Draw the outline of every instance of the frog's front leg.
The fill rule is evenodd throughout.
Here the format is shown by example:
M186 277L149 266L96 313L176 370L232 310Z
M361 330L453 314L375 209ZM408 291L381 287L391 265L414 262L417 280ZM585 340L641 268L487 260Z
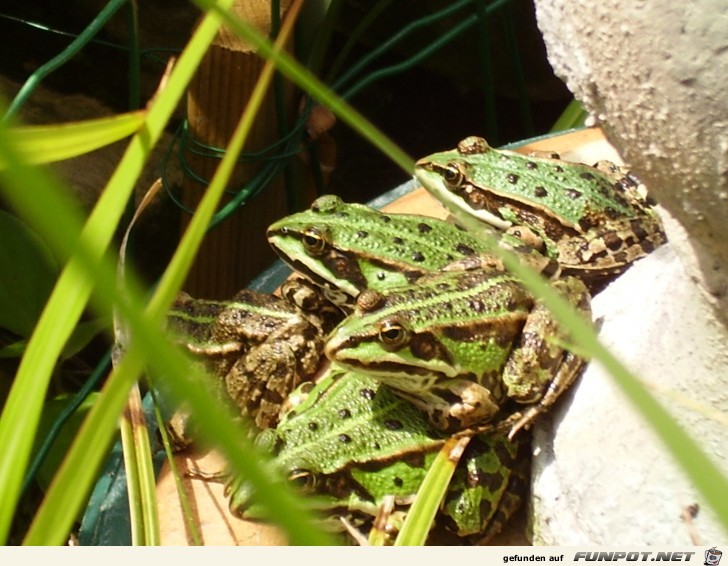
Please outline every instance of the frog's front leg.
M433 426L440 430L451 432L459 431L481 422L488 421L499 412L500 406L490 390L477 383L467 379L451 379L435 386L428 392L421 392L411 395L401 390L395 391L398 395L410 401L427 415L428 419Z
M351 309L338 306L328 298L322 288L302 277L293 277L284 282L281 286L280 291L281 296L290 304L297 308L306 315L310 323L318 327L323 334L328 334L344 318L345 310Z
M512 428L510 434L511 438L519 429L529 426L537 416L548 408L575 380L584 364L584 360L565 349L564 344L568 336L554 318L550 311L542 302L538 301L529 315L521 333L520 344L514 349L505 366L502 378L508 397L521 404L532 404ZM579 312L586 317L591 317L590 296L585 284L579 278L568 277L553 281L552 285Z

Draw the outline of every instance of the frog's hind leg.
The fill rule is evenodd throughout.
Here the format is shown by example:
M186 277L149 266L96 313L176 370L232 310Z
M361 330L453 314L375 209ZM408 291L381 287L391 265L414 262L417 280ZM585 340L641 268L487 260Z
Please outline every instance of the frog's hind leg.
M509 398L518 403L529 405L521 418L513 427L509 435L512 438L518 430L531 424L538 414L544 411L574 382L585 362L567 349L568 334L558 323L544 303L537 301L527 319L521 334L520 343L512 352L503 371L502 379ZM591 314L589 293L584 283L577 278L567 277L553 282L552 286L578 311L585 317L590 318Z
M263 429L276 426L281 407L290 392L298 386L302 380L297 368L296 356L290 347L280 342L261 345L255 353L239 359L225 378L228 393L233 402L240 410L241 414L247 415L253 418L257 427Z
M510 430L508 435L509 439L513 439L517 432L523 428L529 428L538 416L549 408L574 381L585 365L585 361L571 352L567 352L554 379L550 382L548 387L542 398L537 402L531 405L523 412L521 417L514 423Z

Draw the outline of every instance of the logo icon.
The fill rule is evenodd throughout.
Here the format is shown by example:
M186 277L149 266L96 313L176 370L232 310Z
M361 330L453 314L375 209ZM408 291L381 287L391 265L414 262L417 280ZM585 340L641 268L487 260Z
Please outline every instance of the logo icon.
M720 562L723 553L715 547L713 547L705 551L705 560L704 565L709 566L717 566Z

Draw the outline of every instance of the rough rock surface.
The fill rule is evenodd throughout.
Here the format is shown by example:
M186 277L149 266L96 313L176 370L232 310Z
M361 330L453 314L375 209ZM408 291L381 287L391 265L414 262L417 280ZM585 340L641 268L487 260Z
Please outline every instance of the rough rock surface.
M537 17L552 66L601 127L618 152L647 185L652 195L677 220L666 225L670 244L639 263L595 299L595 309L605 320L599 337L641 377L717 465L728 475L728 462L725 414L728 410L728 348L726 295L728 290L728 250L721 232L728 223L728 73L728 21L725 1L707 0L685 3L565 0L536 0ZM543 544L690 544L708 544L724 533L709 505L726 499L722 493L701 497L643 420L596 364L592 364L569 401L554 414L555 432L546 427L537 432L536 472L534 478L534 540ZM679 518L685 507L697 503L700 510L691 527Z
M709 504L724 502L724 494L716 493L712 502L701 496L658 437L605 370L592 362L576 386L557 406L553 416L534 431L533 536L534 544L559 545L597 544L602 545L708 544L726 537ZM601 321L600 341L632 371L709 456L728 476L728 428L725 415L728 403L725 381L728 358L718 345L728 343L728 335L707 304L696 314L693 306L703 298L693 283L684 276L685 268L669 244L638 263L593 300L594 319ZM690 527L681 516L694 503L700 508ZM704 340L706 325L710 330L710 340Z
M549 59L554 69L599 124L610 142L618 149L622 157L647 184L658 201L684 226L690 238L672 234L673 244L725 323L728 319L725 301L728 290L728 250L722 234L728 221L728 99L724 96L728 85L728 20L725 16L727 6L724 0L699 0L695 2L667 3L654 0L631 2L612 0L597 3L585 1L536 0L538 25L543 33Z

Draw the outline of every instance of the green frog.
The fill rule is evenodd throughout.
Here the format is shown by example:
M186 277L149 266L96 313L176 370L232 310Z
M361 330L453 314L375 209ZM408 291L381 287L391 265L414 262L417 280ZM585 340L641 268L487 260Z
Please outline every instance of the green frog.
M312 313L305 313L281 297L246 289L238 292L231 300L222 301L195 299L184 293L178 297L167 318L168 328L187 349L198 358L212 375L220 378L224 391L219 395L222 399L229 398L242 414L250 416L260 429L276 425L281 405L291 391L304 381L312 379L319 367L326 333L323 322Z
M384 385L368 376L350 372L334 367L315 384L303 384L302 400L282 417L277 427L260 432L256 442L264 450L274 456L273 464L286 478L311 497L311 506L322 513L324 522L331 530L340 531L344 521L359 528L370 526L386 498L394 498L394 509L388 516L385 530L391 535L396 533L428 469L447 437L431 427L423 414ZM436 523L441 528L472 541L487 539L496 533L518 507L523 495L528 466L528 439L507 440L504 432L495 430L474 435L462 456L441 506ZM247 519L258 520L263 519L250 484L238 477L228 483L231 511Z
M546 306L527 291L515 276L496 267L484 268L435 272L423 276L413 285L366 291L359 296L355 310L330 334L325 347L325 354L332 361L350 370L372 376L386 384L427 413L433 425L441 430L454 431L493 419L509 401L529 408L511 431L511 437L522 427L526 427L573 383L585 362L566 348L567 334L557 323ZM591 315L589 291L579 278L566 276L551 282L552 287L588 319Z
M450 222L422 215L383 212L362 204L346 203L336 195L324 195L316 200L308 210L285 217L271 225L267 232L269 243L281 258L294 270L322 289L323 294L347 313L351 311L355 300L362 291L411 284L423 275L457 262L466 262L485 255L492 261L497 261L488 254L492 244L467 232ZM541 273L555 275L559 266L524 245L520 240L505 237L498 244L523 254Z
M447 208L455 218L467 228L476 232L497 230L511 233L559 263L564 274L579 276L588 283L599 283L625 270L632 262L643 257L667 241L659 217L651 207L651 202L635 178L616 166L603 161L594 167L584 164L560 160L555 156L531 156L490 147L483 138L473 136L462 140L454 150L439 152L421 159L416 163L415 176L427 190Z

